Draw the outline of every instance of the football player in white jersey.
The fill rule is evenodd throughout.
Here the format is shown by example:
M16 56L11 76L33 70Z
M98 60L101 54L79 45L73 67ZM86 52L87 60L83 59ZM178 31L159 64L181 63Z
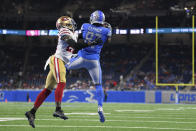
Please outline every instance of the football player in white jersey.
M48 63L50 67L50 70L47 76L45 88L41 91L37 97L33 108L29 111L25 113L25 115L28 119L30 125L34 128L35 128L34 122L35 118L35 114L37 110L44 101L52 91L57 84L57 86L55 92L55 99L56 109L54 113L53 114L54 117L58 117L65 120L69 118L64 115L62 108L61 110L61 103L63 94L63 90L65 86L66 82L66 73L65 64L68 63L72 56L74 51L76 51L86 47L89 46L98 44L102 40L98 39L93 42L87 44L82 41L81 42L77 42L77 35L75 32L76 28L76 24L74 20L71 18L67 16L62 16L57 20L56 24L58 31L59 29L58 38L58 42L56 51L54 55L50 56L50 57L47 61L47 62L46 66Z

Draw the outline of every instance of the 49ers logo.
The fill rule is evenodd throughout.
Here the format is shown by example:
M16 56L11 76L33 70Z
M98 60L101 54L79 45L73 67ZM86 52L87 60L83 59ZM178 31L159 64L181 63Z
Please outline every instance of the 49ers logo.
M68 21L69 19L65 17L64 17L60 20L64 21Z

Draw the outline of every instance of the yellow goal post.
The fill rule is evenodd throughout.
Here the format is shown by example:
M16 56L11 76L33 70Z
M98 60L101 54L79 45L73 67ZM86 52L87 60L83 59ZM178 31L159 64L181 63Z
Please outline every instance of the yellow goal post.
M156 61L155 59L156 63L155 61L156 65L156 69L155 74L156 80L155 82L156 86L175 86L176 88L176 103L178 103L178 95L179 97L178 93L179 95L178 87L181 86L195 86L195 75L194 77L195 72L195 68L194 61L195 63L194 56L194 46L195 48L194 40L195 42L194 35L195 20L195 16L193 14L192 19L192 83L186 83L188 84L184 83L159 83L158 78L159 73L158 72L159 69L158 64L158 51L159 47L158 42L158 16L156 16L156 31L155 38L156 36L155 41L155 49L156 53L155 51L156 59L155 57Z

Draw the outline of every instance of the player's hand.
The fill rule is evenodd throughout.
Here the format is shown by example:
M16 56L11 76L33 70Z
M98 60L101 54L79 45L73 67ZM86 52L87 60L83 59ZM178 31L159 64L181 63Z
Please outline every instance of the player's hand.
M104 22L103 26L106 28L109 28L111 31L112 29L111 25L107 22Z
M69 29L65 28L61 28L58 33L58 36L62 39L60 40L64 40L64 41L68 39L69 39L73 38L70 36L73 36L73 34Z

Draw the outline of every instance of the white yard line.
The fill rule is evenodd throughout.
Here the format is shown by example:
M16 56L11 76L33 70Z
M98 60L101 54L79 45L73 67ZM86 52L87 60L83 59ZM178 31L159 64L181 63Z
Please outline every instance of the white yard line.
M139 119L146 119L144 118L149 119L162 119L177 120L196 120L196 118L190 118L182 117L184 118L178 117L179 118L173 117L170 118L166 117L160 117L162 116L156 117L152 117L154 116L150 117L149 116L147 117L140 116L142 117L138 116L139 117L135 116L131 117L132 116L119 116L121 115L117 116L105 115L107 119L108 118L123 118L121 117L126 118L130 119L128 118L136 119L134 118ZM71 115L68 117L75 118L96 118L98 117L97 113L96 115L83 116L81 115L77 116L79 115ZM14 115L3 115L0 117L0 121L4 121L8 116L9 118L7 119L13 119L11 118L15 119L19 118ZM39 114L39 116L49 116L47 115L43 115Z
M149 121L139 120L108 120L106 119L107 122L126 122L141 123L171 123L180 124L178 123L183 124L192 124L196 123L195 121L188 122L180 121L159 121L153 120L155 121L151 121L147 120ZM0 118L0 122L3 121L7 121L22 120L28 120L25 118ZM100 121L97 119L69 119L69 121ZM36 119L38 122L38 120L43 121L49 121L47 120L53 121L57 121L62 119Z
M179 107L175 108L158 108L154 110L172 110L170 111L175 110L196 110L196 107Z
M135 110L137 109L133 110L115 110L113 111L120 112L147 112L160 111L177 111L190 110L196 110L196 107L178 107L176 108L159 108L151 110Z
M196 119L195 117L191 118L187 118L187 116L183 117L173 117L169 118L165 116L168 116L168 115L156 115L156 117L152 116L128 116L124 114L118 115L120 114L111 115L111 113L104 113L107 119L108 118L122 118L120 117L127 118L135 118L140 119L141 117L141 119L145 118L150 119L171 119L182 120L180 119L185 120L183 119L190 120L194 120ZM94 118L98 116L98 114L96 113L64 113L64 114L69 116L73 118ZM19 116L14 114L12 115L0 115L0 122L3 119L10 119L14 118L12 119L17 119L18 117ZM47 116L49 115L40 114L37 116ZM170 115L169 116L173 116L174 115Z
M138 120L107 120L106 118L106 121L111 122L126 122L141 123L176 123L187 124L191 124L196 123L196 122L188 122L174 121L155 121L157 120L153 121L146 121L140 120L142 121ZM97 119L68 119L72 121L78 120L76 121L100 121Z
M20 120L25 120L25 118L14 118L8 117L10 118L0 118L0 122L3 121L7 121Z
M92 113L80 112L75 112L73 113L63 113L66 115L98 115L98 113ZM105 113L103 114L107 114L107 115L112 113Z
M117 112L153 112L155 110L114 110Z
M184 118L186 117L182 118L178 117L180 118L174 118L160 117L137 117L133 116L135 117L127 116L107 116L106 114L106 118L123 118L121 117L126 118L130 118L143 119L143 118L146 119L144 118L149 119L170 119L174 120L172 119L181 120L181 119L184 120L184 119L187 120L195 120L196 118ZM93 118L98 116L69 116L71 117L78 118L82 118L80 117L85 118Z
M146 113L149 117L149 115L154 116L161 116L159 117L164 116L186 116L187 118L188 115L193 116L193 114L191 113L165 113L161 112L157 115L158 114L153 114L150 112L129 112L125 113L121 113L119 114L112 113L113 115L118 116L125 116L133 114L134 115L140 115L144 116Z
M49 125L36 125L36 129L37 127L46 128L107 128L116 129L114 128L119 129L145 129L160 130L186 130L184 131L191 130L196 130L196 128L193 129L189 128L165 128L149 127L138 127L122 126L65 126ZM0 125L0 127L31 127L28 125Z

